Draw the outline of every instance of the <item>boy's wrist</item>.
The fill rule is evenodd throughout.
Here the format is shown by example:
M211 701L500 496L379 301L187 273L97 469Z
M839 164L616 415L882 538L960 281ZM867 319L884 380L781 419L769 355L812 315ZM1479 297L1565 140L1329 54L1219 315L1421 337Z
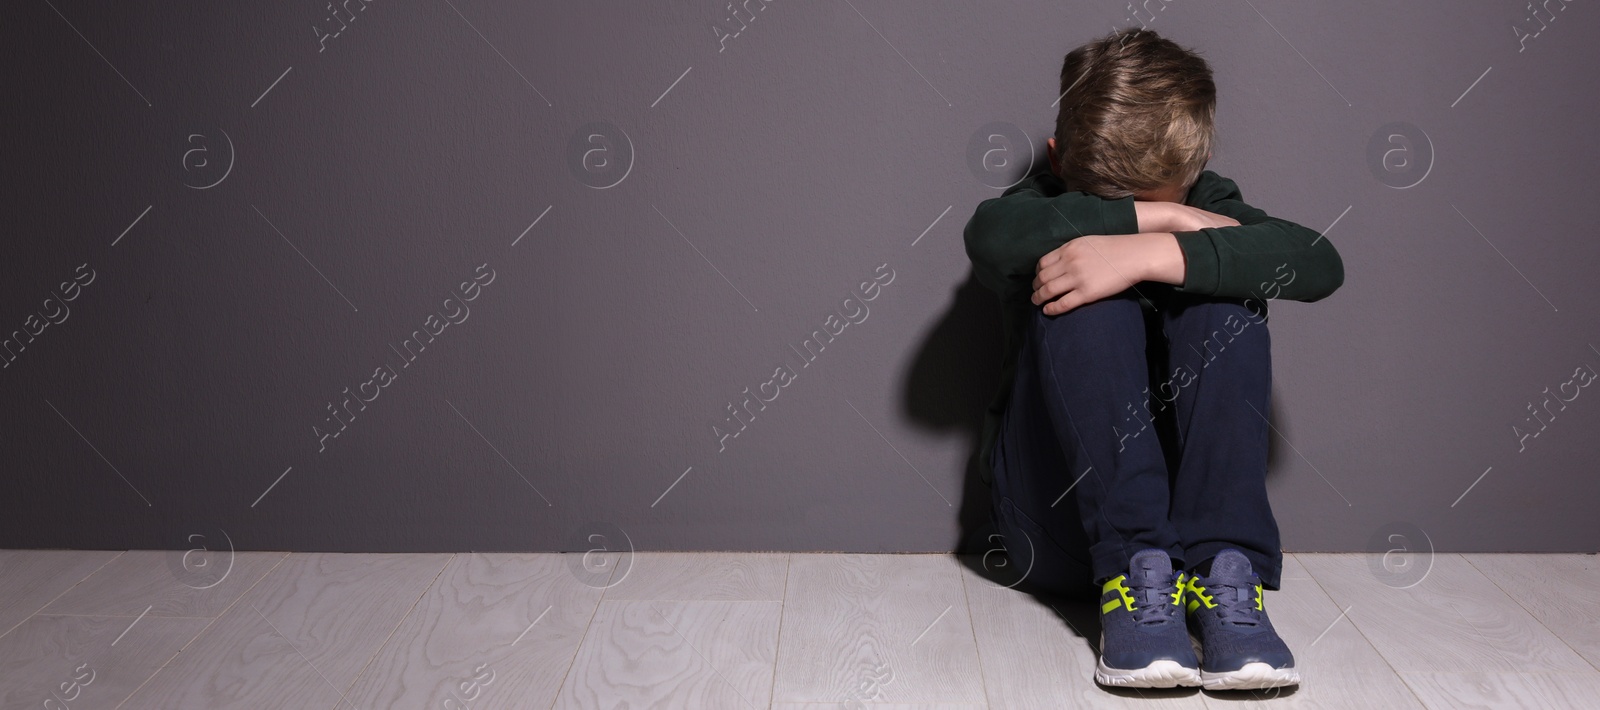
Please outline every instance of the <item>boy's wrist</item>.
M1146 233L1169 233L1183 231L1192 231L1199 228L1189 218L1192 214L1179 203L1160 201L1136 201L1134 205L1139 224L1139 231Z
M1143 272L1140 280L1160 282L1180 286L1184 284L1186 277L1186 258L1174 234L1170 232L1150 232L1140 234L1141 246L1145 255Z
M1168 207L1168 203L1153 201L1147 201L1135 200L1133 204L1137 220L1139 233L1171 231L1175 228L1172 225L1174 214Z

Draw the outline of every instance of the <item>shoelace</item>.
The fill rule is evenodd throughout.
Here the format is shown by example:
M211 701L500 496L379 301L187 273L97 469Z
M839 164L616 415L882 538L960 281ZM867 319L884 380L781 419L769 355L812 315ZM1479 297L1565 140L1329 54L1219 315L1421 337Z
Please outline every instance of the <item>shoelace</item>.
M1254 590L1254 585L1238 586L1210 582L1209 579L1205 585L1207 591L1217 603L1215 611L1219 619L1225 624L1254 627L1260 624L1260 613L1255 607L1251 594Z
M1129 586L1130 593L1137 601L1136 607L1132 613L1135 623L1143 625L1165 623L1177 619L1180 607L1172 603L1172 598L1178 589L1174 579L1161 586Z

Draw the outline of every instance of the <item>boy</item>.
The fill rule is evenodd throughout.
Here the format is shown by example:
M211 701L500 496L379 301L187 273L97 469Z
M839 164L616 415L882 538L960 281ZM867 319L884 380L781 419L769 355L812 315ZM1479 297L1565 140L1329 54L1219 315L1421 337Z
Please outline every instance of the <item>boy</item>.
M1128 687L1268 688L1299 683L1291 652L1274 631L1262 604L1262 589L1278 589L1282 554L1265 487L1269 430L1270 348L1265 300L1319 301L1343 284L1343 263L1330 242L1312 230L1246 205L1235 183L1204 168L1211 155L1216 90L1206 61L1149 30L1125 29L1077 48L1065 56L1055 136L1048 141L1051 168L980 204L964 231L965 246L978 280L1001 297L1007 335L1004 383L986 415L979 457L996 479L996 492L1029 491L1018 504L1048 518L1047 503L1071 492L1087 544L1087 565L1101 592L1101 646L1095 676L1102 685Z

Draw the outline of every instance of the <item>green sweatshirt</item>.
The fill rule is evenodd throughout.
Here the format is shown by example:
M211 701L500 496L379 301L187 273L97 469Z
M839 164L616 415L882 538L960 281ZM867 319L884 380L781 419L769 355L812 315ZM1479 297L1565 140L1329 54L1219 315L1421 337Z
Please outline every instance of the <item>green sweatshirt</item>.
M1030 299L1038 259L1078 236L1140 233L1132 196L1113 200L1080 191L1066 192L1062 180L1047 171L1034 176L979 204L964 230L965 249L978 281L1000 297L1005 338L1000 388L985 414L978 455L983 482L992 486L991 458L1001 418L1008 402L1025 327L1034 306ZM1186 277L1178 292L1238 298L1276 298L1312 302L1332 294L1343 282L1343 263L1332 243L1314 230L1270 215L1245 203L1235 182L1205 169L1187 194L1184 204L1237 219L1241 225L1174 233L1186 263Z

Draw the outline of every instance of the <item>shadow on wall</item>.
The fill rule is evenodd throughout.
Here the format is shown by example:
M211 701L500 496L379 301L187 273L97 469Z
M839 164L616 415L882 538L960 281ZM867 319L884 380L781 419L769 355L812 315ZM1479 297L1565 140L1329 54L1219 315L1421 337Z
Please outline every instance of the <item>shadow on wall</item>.
M984 414L999 386L1004 337L999 300L969 273L968 278L954 291L951 304L920 347L903 383L902 406L914 424L933 431L960 430L969 446L958 518L964 541L988 528L992 530L990 489L984 482L977 454Z
M949 307L922 343L905 378L902 393L902 407L916 425L934 431L960 430L969 442L959 514L960 536L954 552L966 556L964 562L995 582L1007 586L1019 582L1018 573L1027 578L1034 593L1071 596L1083 590L1072 583L1081 566L1057 550L1029 554L1027 550L1010 550L1027 559L1009 559L1000 531L1014 526L997 526L991 488L986 483L977 454L985 410L998 389L1004 351L1000 302L969 270L967 279L955 290ZM1269 437L1268 480L1285 461L1279 436L1282 409L1274 388L1268 416L1274 432ZM1080 530L1056 531L1040 529L1024 533L1072 545L1084 539ZM1051 525L1072 525L1077 516L1055 516ZM1042 150L1032 165L1049 166ZM1079 552L1066 554L1087 560L1087 548ZM968 216L975 204L966 206Z

